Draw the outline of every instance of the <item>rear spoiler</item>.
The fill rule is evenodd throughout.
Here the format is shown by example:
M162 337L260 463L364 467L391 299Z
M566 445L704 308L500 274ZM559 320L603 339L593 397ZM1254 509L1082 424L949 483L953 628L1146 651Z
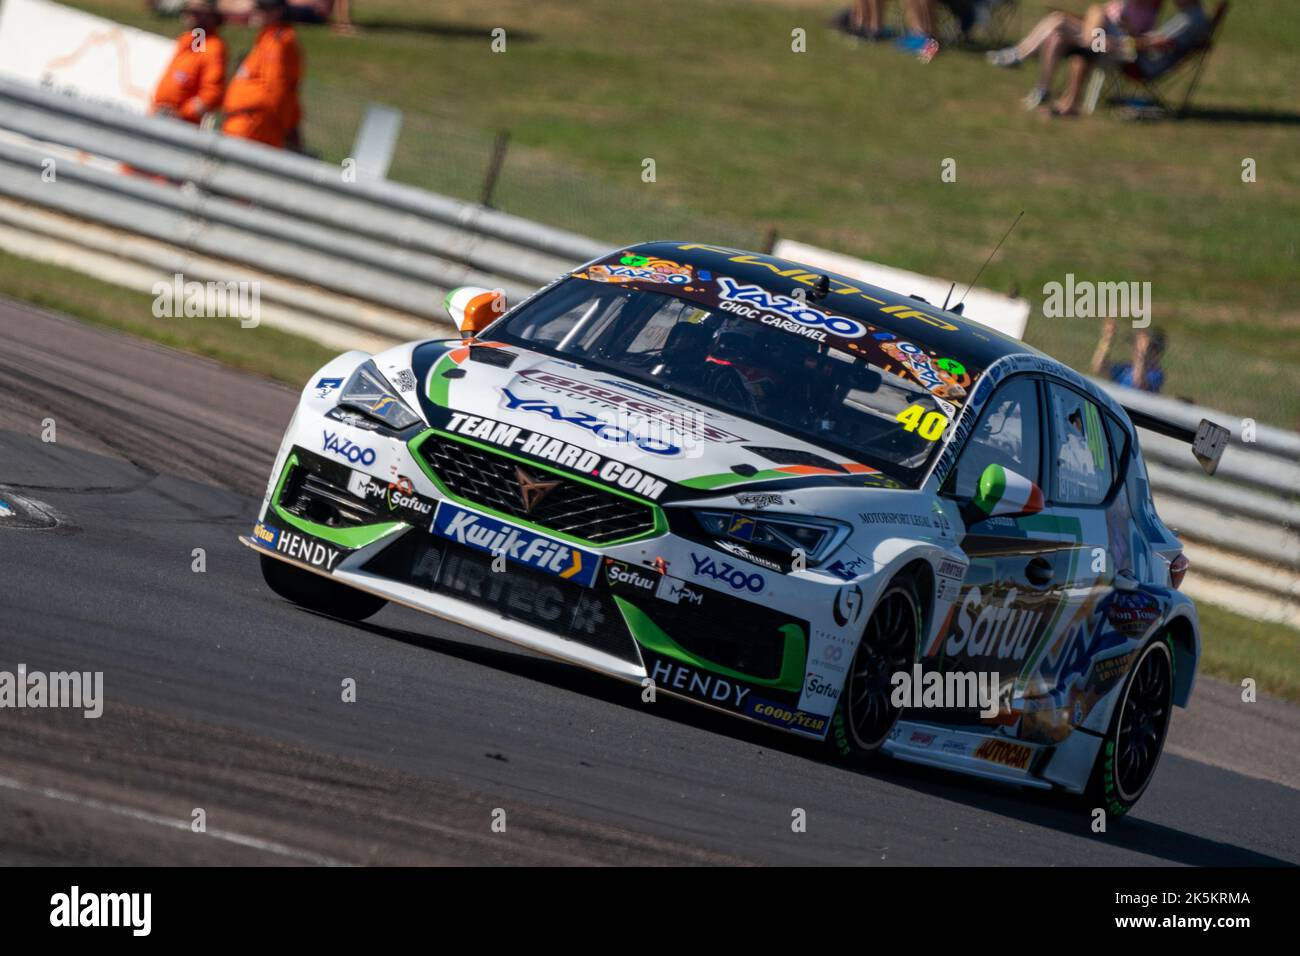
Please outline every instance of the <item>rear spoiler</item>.
M1231 437L1230 430L1203 418L1195 430L1172 421L1123 405L1125 411L1135 425L1190 444L1194 455L1206 474L1214 474Z

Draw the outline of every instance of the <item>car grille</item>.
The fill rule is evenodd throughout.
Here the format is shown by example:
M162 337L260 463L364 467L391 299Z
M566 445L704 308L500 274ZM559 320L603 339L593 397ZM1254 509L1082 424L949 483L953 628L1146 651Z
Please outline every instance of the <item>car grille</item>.
M470 503L483 506L510 517L596 544L601 544L648 535L655 529L655 511L653 506L538 468L522 466L533 478L559 483L529 510L525 510L517 469L521 464L512 459L433 434L419 445L419 453L438 478L454 496Z
M349 528L391 520L391 516L380 514L367 502L360 500L349 492L346 485L349 472L347 468L316 458L301 451L297 453L299 461L290 468L277 503L284 511L308 521L334 528Z
M509 574L494 573L491 557L413 529L370 560L363 569L431 592L443 594L493 610L508 620L519 620L569 640L639 665L641 657L609 590L585 587L513 564Z
M661 601L640 601L637 606L680 646L699 658L758 679L776 679L781 671L786 640L779 628L784 624L798 624L807 635L808 623L784 616L757 605L713 591L706 591L702 606L696 607L686 603L674 605Z

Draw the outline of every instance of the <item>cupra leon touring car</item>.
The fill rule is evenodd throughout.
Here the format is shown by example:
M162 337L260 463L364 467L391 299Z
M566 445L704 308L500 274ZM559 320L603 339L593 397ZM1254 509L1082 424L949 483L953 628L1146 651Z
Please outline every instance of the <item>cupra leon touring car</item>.
M258 521L245 542L260 553L265 580L278 595L317 611L359 621L392 600L579 665L820 741L846 760L881 753L1027 786L1085 793L1115 814L1128 811L1150 783L1175 705L1188 704L1201 647L1196 610L1178 588L1187 565L1177 540L1156 514L1131 415L1089 381L1039 351L923 301L774 257L694 244L655 242L624 249L567 273L511 310L489 289L455 289L446 302L462 338L408 343L373 356L355 350L335 358L308 381L275 461ZM996 675L997 714L943 696L899 702L894 675L908 673L937 688L960 688L969 675ZM1206 421L1195 434L1133 412L1134 419L1192 442L1208 471L1217 463L1227 432Z

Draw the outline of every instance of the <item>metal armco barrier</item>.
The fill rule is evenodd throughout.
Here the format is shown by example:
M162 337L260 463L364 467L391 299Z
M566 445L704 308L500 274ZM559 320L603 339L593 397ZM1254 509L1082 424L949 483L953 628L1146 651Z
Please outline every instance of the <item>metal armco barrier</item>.
M472 284L500 287L517 300L572 266L609 251L605 244L483 207L386 181L352 180L344 168L170 120L107 110L100 106L0 78L0 128L25 136L0 142L0 194L207 253L233 259L415 315L442 320L441 298L447 289ZM62 160L50 147L62 147L124 163L143 175L127 175L101 164ZM43 163L54 156L55 180L42 180Z
M176 121L109 111L97 105L0 79L0 144L0 195L197 253L223 258L421 319L446 322L440 303L446 290L463 284L502 288L515 301L578 264L610 251L606 244L480 206L387 181L350 181L341 167L199 129ZM1300 435L1260 424L1246 443L1240 417L1106 384L1123 403L1194 427L1205 417L1233 430L1233 440L1214 477L1204 477L1185 444L1144 432L1143 446L1162 516L1186 538L1280 571L1257 587L1300 603ZM43 181L42 169L55 156L55 181ZM408 338L409 325L393 329L394 339ZM119 163L138 172L126 175Z

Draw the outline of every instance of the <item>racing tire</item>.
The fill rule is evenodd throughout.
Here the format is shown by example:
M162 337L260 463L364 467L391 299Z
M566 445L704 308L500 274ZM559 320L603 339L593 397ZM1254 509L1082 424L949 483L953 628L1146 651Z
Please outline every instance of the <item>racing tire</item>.
M273 592L292 603L323 614L355 622L370 618L387 604L387 600L364 592L273 558L260 554L261 569L264 579Z
M1121 817L1129 812L1142 796L1154 775L1168 731L1173 705L1174 667L1171 643L1167 637L1158 635L1145 645L1127 676L1108 729L1097 756L1085 793L1087 805L1091 808L1102 807L1110 816Z
M922 615L916 586L910 575L894 578L882 593L864 627L832 719L828 741L834 758L848 764L865 765L876 758L903 712L890 701L893 690L892 675L900 671L910 671L917 658L918 645L921 639Z

